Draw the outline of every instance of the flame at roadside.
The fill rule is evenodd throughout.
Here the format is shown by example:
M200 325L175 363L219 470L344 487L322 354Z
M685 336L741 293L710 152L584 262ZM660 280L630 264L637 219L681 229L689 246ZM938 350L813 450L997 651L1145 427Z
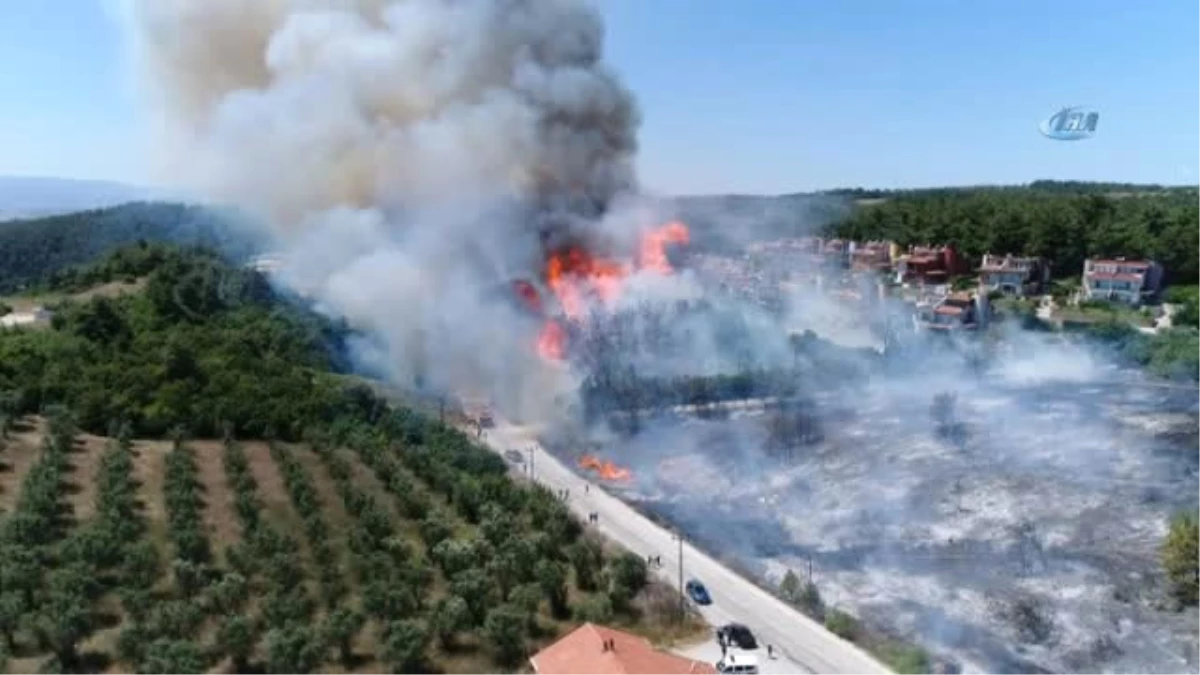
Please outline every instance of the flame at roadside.
M632 473L629 469L619 466L608 460L601 460L593 455L585 454L579 460L579 466L584 469L595 472L601 479L609 481L628 481L632 479Z

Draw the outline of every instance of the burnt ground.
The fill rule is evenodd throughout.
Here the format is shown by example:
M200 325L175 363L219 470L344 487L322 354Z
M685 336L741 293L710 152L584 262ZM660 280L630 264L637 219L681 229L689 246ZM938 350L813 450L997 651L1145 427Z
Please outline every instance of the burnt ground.
M712 550L734 555L745 567L776 581L789 567L803 575L812 559L814 579L827 603L845 607L869 623L909 633L932 650L974 671L1196 672L1198 613L1170 606L1156 553L1173 512L1197 507L1197 390L1084 381L1025 380L888 382L856 391L826 392L813 397L824 421L823 439L797 450L788 462L767 454L763 413L736 413L727 420L663 419L635 439L614 443L607 454L633 468L637 479L630 498L677 523ZM931 417L931 399L941 391L954 391L957 436L939 434Z

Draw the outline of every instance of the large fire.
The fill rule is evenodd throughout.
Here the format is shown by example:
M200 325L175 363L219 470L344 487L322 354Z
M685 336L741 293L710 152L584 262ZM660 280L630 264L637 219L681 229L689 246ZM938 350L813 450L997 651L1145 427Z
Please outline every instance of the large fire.
M631 479L632 475L629 469L620 467L608 460L601 460L593 455L585 454L579 460L579 466L584 469L594 471L601 479L611 481L627 481Z
M670 274L674 271L667 257L667 245L687 244L690 238L688 228L681 222L671 222L663 226L646 232L642 235L635 265L594 255L578 246L552 252L547 260L545 272L546 284L557 300L566 318L578 322L585 319L589 310L598 303L605 307L612 307L620 297L625 280L636 270L645 270L660 274ZM547 360L560 361L566 357L567 332L558 318L547 317L537 341L538 353ZM527 282L517 282L516 289L526 304L540 312L542 304L535 288Z

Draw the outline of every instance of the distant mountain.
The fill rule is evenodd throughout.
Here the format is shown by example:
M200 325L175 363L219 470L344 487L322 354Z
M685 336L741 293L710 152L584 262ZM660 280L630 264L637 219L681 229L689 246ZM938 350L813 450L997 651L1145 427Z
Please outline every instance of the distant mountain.
M129 202L161 199L168 196L162 190L108 181L36 177L0 176L0 220L52 215L107 207Z
M0 295L17 291L64 268L88 263L114 249L141 241L203 246L221 251L235 260L244 259L265 249L256 228L246 226L244 218L231 210L163 202L136 202L116 206L48 216L0 221Z

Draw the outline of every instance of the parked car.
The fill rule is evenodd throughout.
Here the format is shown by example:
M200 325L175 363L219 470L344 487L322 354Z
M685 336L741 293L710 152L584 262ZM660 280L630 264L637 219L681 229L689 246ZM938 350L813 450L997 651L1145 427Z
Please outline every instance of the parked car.
M685 583L685 589L688 596L695 602L700 605L707 605L712 604L711 598L705 586L698 579L691 579Z
M722 627L719 632L726 644L732 645L744 650L752 650L757 649L757 642L749 628L742 624L732 623Z
M749 675L754 675L760 672L757 660L754 656L742 654L728 654L716 663L716 668L719 673L726 674Z

